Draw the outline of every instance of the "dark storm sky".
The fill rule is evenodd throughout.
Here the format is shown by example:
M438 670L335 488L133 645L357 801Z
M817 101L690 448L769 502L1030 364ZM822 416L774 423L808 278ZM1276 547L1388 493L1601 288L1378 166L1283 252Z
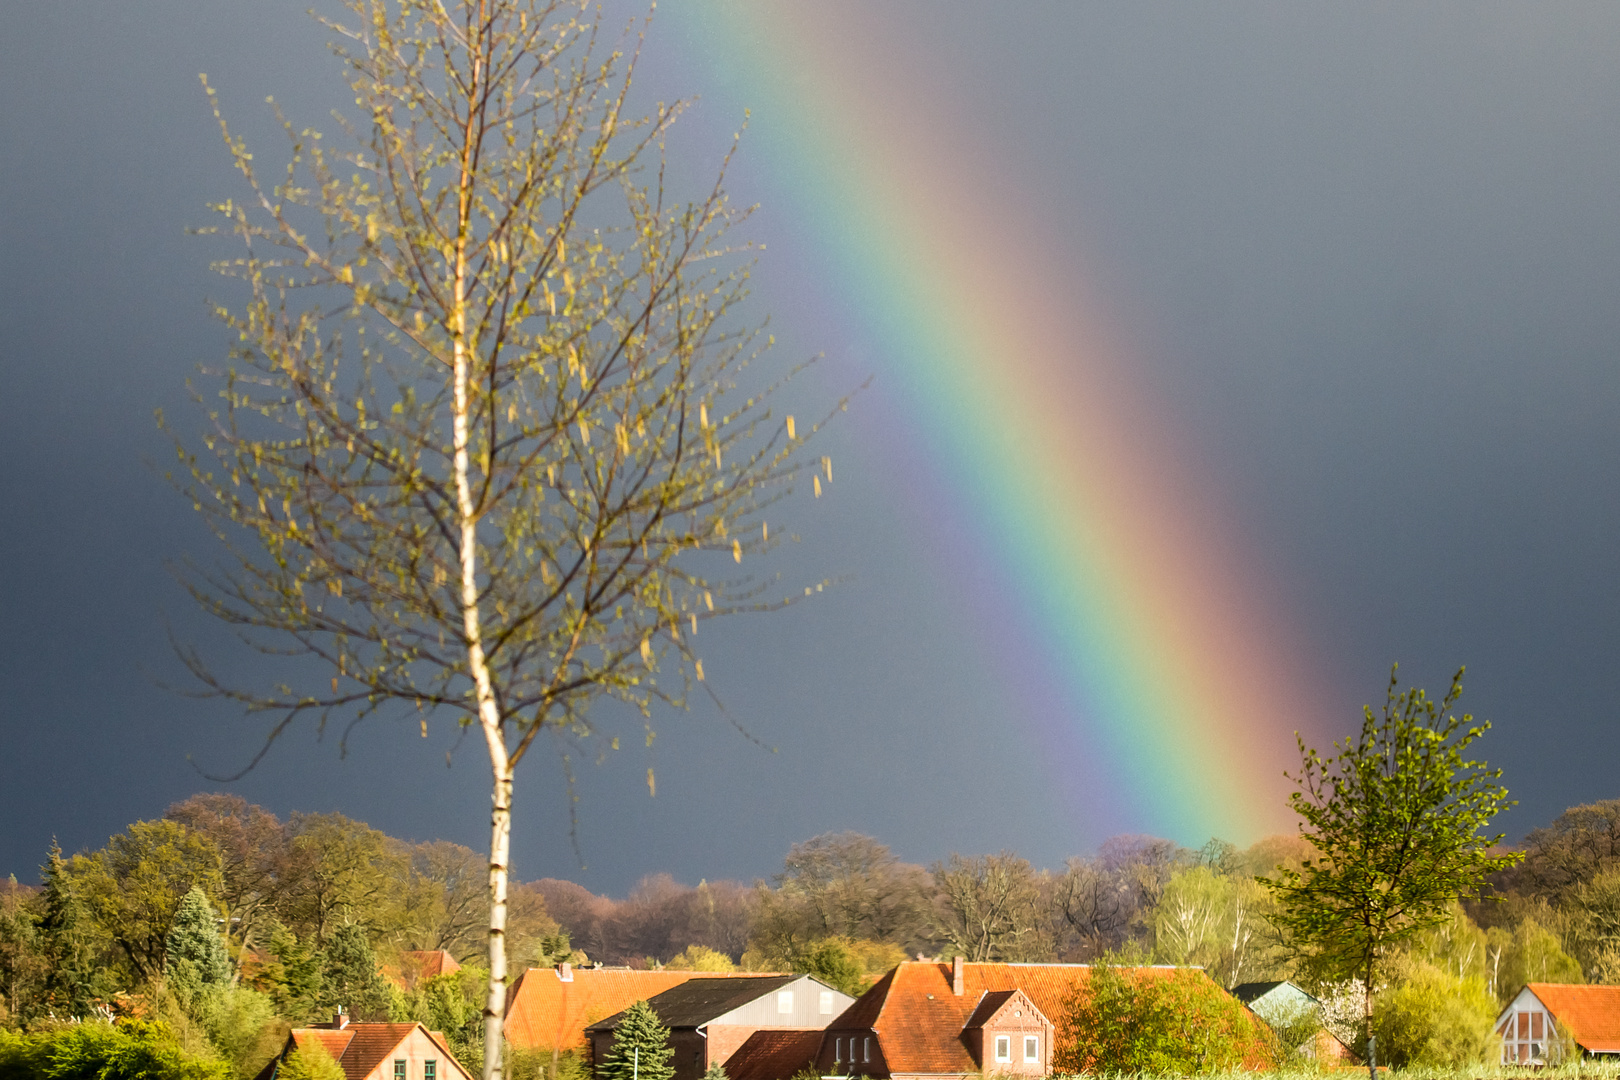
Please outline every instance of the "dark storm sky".
M963 108L963 144L990 150L1019 178L1058 247L1077 253L1144 366L1139 376L1181 421L1274 591L1326 662L1322 698L1347 730L1395 661L1431 690L1468 663L1468 708L1497 725L1481 747L1523 804L1502 823L1515 836L1579 801L1618 796L1620 666L1620 8L1610 5L904 4L835 9ZM235 122L274 157L262 99L272 93L300 123L318 123L345 98L322 34L295 3L155 0L9 5L0 21L0 872L31 881L52 835L77 850L210 784L196 770L235 771L255 749L262 725L160 687L182 679L166 642L169 628L249 677L258 671L197 614L164 569L168 559L213 553L190 510L159 478L169 451L152 410L190 424L184 381L225 346L204 300L232 296L206 266L222 250L185 233L212 200L240 194L196 79L206 70ZM537 759L518 780L517 869L521 877L567 876L615 894L658 869L686 879L769 875L791 842L834 828L871 832L914 861L1012 847L1047 866L1137 825L1124 813L1074 821L1029 738L1008 738L990 645L971 630L972 583L952 578L902 513L904 473L864 434L890 423L882 362L825 304L771 279L802 256L792 205L771 206L772 180L745 152L733 184L741 202L763 201L757 296L788 356L828 354L804 394L826 398L875 373L875 388L829 441L840 475L827 500L801 513L789 569L851 579L817 604L710 636L705 662L732 712L777 753L762 752L707 709L661 718L656 749L580 764L582 871L569 848L560 768ZM278 812L340 810L398 835L483 844L487 794L478 746L380 721L358 728L340 759L335 733L295 732L234 790ZM654 25L643 87L648 98L701 94L686 153L705 163L742 108L722 62L701 52L678 17ZM643 784L649 763L660 773L656 800Z

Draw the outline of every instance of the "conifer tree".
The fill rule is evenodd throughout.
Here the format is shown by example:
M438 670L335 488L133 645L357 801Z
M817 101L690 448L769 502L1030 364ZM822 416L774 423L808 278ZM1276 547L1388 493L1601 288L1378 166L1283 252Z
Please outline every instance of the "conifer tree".
M613 1043L598 1071L599 1080L670 1080L675 1072L670 1060L674 1052L668 1041L668 1030L660 1021L653 1009L644 1000L635 1002L625 1010L615 1030Z
M190 1002L205 988L228 985L230 978L230 960L217 924L217 913L202 890L193 886L181 901L166 941L165 971L171 989L185 1002Z
M388 986L380 972L374 951L363 929L359 925L350 924L340 928L333 934L324 951L321 1000L328 1008L341 1008L360 1018L376 1019L388 1012L390 997Z
M722 1063L717 1060L709 1065L704 1074L703 1080L729 1080L726 1072Z
M94 928L83 905L74 892L59 845L53 838L47 864L41 869L44 885L40 934L48 967L44 988L45 1008L61 1019L88 1016L107 992L106 978L99 962Z

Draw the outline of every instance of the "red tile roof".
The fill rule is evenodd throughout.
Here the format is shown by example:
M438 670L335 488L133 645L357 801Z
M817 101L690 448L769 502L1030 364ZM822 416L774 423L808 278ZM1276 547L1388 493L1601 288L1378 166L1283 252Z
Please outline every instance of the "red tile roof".
M396 1047L421 1025L414 1023L352 1023L342 1029L326 1028L299 1028L292 1031L281 1053L262 1070L257 1080L273 1080L276 1066L294 1047L303 1048L315 1043L321 1044L343 1069L346 1080L365 1080L381 1063L390 1058ZM443 1053L444 1059L466 1080L471 1077L450 1052L442 1034L422 1029ZM441 1073L442 1080L453 1080L453 1074Z
M910 961L901 964L871 988L828 1027L827 1031L871 1029L877 1033L888 1074L969 1074L979 1071L960 1035L986 995L1020 989L1053 1024L1059 1024L1065 1002L1075 985L1089 978L1091 969L1088 965L964 963L963 995L952 993L952 964Z
M1590 1052L1620 1053L1620 986L1596 986L1541 983L1529 983L1528 988L1558 1021L1569 1030L1576 1043Z
M824 1033L819 1030L761 1030L753 1033L723 1064L729 1080L786 1080L806 1067L813 1067Z
M568 1050L586 1045L585 1028L624 1009L636 1001L645 1000L694 978L757 978L762 973L729 973L724 975L686 971L647 971L624 969L573 969L571 981L563 981L556 968L530 968L521 975L512 989L505 1020L506 1039L515 1047Z

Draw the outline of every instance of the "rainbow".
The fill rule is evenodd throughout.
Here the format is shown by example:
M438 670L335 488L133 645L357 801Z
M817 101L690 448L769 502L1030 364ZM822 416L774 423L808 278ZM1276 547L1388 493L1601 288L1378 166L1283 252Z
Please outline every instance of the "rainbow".
M1069 741L1066 752L1102 760L1138 828L1192 844L1215 834L1240 843L1293 828L1283 771L1298 763L1293 730L1312 730L1315 704L1291 628L1263 602L1265 578L1188 466L1174 425L1133 381L1128 354L1084 295L1084 274L1020 215L1017 184L966 146L957 116L908 86L900 57L872 53L858 27L872 17L846 4L789 5L740 0L703 0L666 7L696 61L727 74L726 105L749 106L766 122L752 130L746 153L764 156L773 213L802 215L831 272L830 289L878 346L877 374L926 440L934 490L956 495L939 514L991 553L990 591L1006 591L1023 639L1038 644L1042 677L1058 688L1059 729L1037 728L1037 738Z

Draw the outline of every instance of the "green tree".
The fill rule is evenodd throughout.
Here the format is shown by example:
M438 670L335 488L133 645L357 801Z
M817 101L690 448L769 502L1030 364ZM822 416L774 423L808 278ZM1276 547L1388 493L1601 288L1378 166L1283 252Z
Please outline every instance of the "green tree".
M43 1006L42 991L49 972L40 927L41 913L38 901L19 885L13 876L8 882L0 882L0 1027L32 1018Z
M37 1080L43 1076L54 1080L231 1080L228 1066L220 1061L188 1054L165 1024L130 1020L114 1025L99 1021L51 1026L24 1034L0 1031L0 1080Z
M246 284L243 306L219 309L237 343L197 455L181 446L181 487L228 547L226 566L189 579L201 605L272 652L311 658L322 670L301 686L251 690L224 684L195 653L182 655L207 690L278 716L271 739L302 715L367 717L394 707L482 735L492 780L485 1078L497 1076L507 977L504 934L514 770L543 731L577 742L595 734L589 706L606 694L647 713L659 701L679 706L703 673L693 640L698 621L789 602L733 566L773 546L763 510L789 490L812 426L768 411L778 379L743 373L760 352L755 335L728 328L746 291L747 265L729 231L741 221L719 182L694 202L678 202L663 190L660 152L680 106L639 118L626 108L634 61L598 51L588 5L537 0L349 0L345 24L332 24L361 119L342 149L288 126L291 161L284 177L261 178L257 157L221 123L248 196L217 207L245 250L220 268ZM824 457L814 487L832 478Z
M726 1072L722 1063L718 1061L714 1061L707 1068L703 1076L703 1080L729 1080Z
M359 925L351 924L342 927L332 934L323 951L323 965L319 1000L327 1010L342 1009L363 1020L379 1019L387 1014L389 1005L389 986L381 974L375 954L364 930Z
M54 837L47 861L41 869L44 884L39 929L46 970L42 992L41 1009L63 1018L88 1017L113 991L109 974L101 961L106 938L98 932L83 903Z
M1514 930L1502 951L1501 962L1495 978L1497 996L1504 1004L1529 982L1580 983L1585 981L1580 964L1565 952L1558 936L1530 917L1525 917Z
M669 1080L675 1073L670 1061L674 1052L668 1041L668 1031L646 1001L637 1001L625 1010L615 1030L612 1044L596 1074L600 1080Z
M1275 877L1261 879L1280 902L1275 921L1321 974L1358 976L1368 989L1365 1017L1370 1026L1381 968L1392 945L1448 920L1458 898L1477 895L1486 875L1517 863L1519 853L1489 854L1502 835L1486 834L1497 811L1509 805L1497 771L1464 753L1491 725L1449 712L1461 693L1463 670L1459 670L1442 702L1431 701L1422 689L1399 690L1394 668L1381 714L1366 706L1360 735L1335 744L1336 754L1325 758L1299 738L1303 762L1289 802L1302 819L1300 832L1318 852L1298 871L1282 866Z
M295 933L283 926L274 925L269 936L268 950L271 959L258 975L257 984L270 995L279 1014L294 1022L301 1022L312 1018L319 1008L323 984L324 955L310 942L300 940Z
M183 898L194 886L210 897L218 892L221 884L221 858L214 842L172 820L135 822L123 833L111 837L104 848L90 855L76 855L67 865L74 892L97 925L122 951L138 980L147 981L163 971L167 937Z
M223 986L230 981L231 967L224 941L216 925L218 916L203 891L194 886L181 901L168 934L165 946L165 973L171 989L188 1005L207 988Z

